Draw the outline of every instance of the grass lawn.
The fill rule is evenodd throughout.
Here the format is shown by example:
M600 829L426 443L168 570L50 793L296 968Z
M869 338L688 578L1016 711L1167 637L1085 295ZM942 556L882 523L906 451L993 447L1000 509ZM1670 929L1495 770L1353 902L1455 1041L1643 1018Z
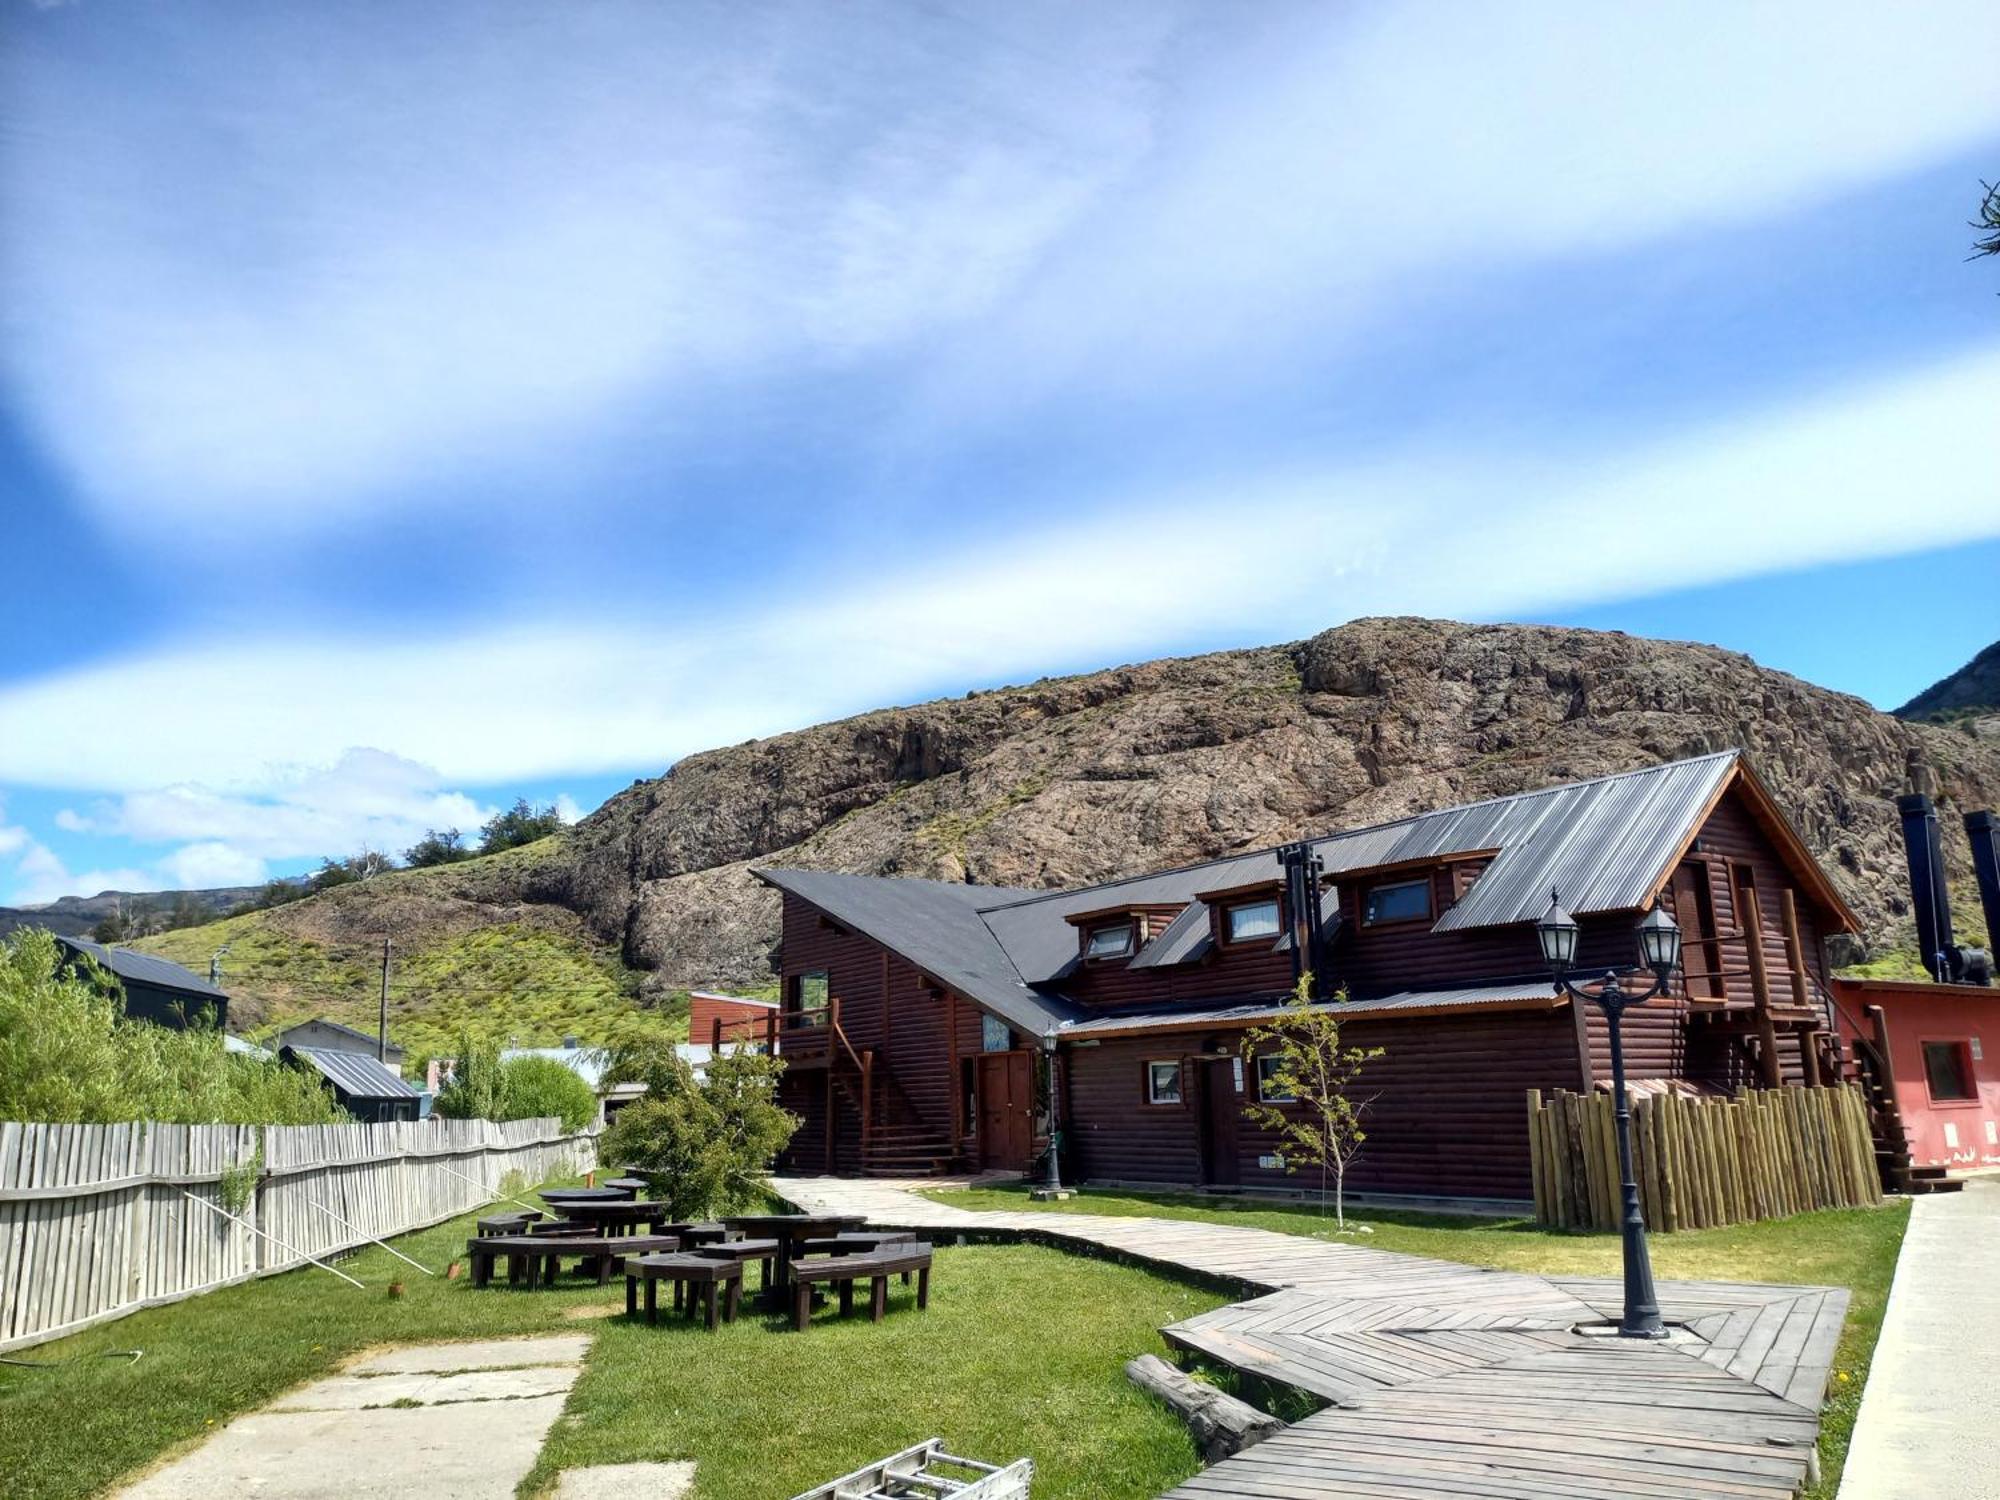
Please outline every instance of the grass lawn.
M758 1315L711 1335L693 1327L625 1323L621 1283L605 1290L583 1282L533 1294L424 1277L376 1248L342 1264L368 1287L365 1292L310 1268L156 1309L10 1357L65 1362L49 1370L0 1366L0 1485L8 1500L68 1500L91 1495L367 1347L398 1343L588 1329L597 1335L585 1372L524 1494L534 1495L564 1465L645 1459L696 1458L702 1500L772 1500L921 1439L940 1435L957 1450L1001 1461L1032 1453L1040 1470L1037 1497L1150 1497L1195 1471L1198 1461L1179 1422L1128 1385L1121 1364L1137 1352L1164 1352L1157 1328L1223 1302L1218 1295L1138 1270L1033 1247L939 1248L929 1309L919 1314L896 1285L885 1324L829 1319L801 1337ZM435 1268L462 1251L471 1218L396 1239L396 1247ZM91 1357L104 1350L144 1349L138 1362ZM400 1275L407 1295L391 1301L385 1287ZM577 1318L615 1305L616 1316Z
M1660 1279L1735 1280L1846 1286L1852 1295L1823 1414L1820 1484L1804 1492L1812 1500L1828 1500L1835 1495L1908 1217L1907 1202L1895 1202L1879 1209L1828 1210L1775 1221L1650 1237L1651 1258ZM1375 1248L1527 1272L1616 1276L1621 1271L1620 1244L1617 1235L1550 1232L1525 1219L1498 1220L1371 1210L1348 1219L1373 1231L1343 1240ZM1196 1195L1085 1191L1061 1203L1031 1204L1023 1186L932 1191L932 1199L966 1209L1047 1210L1126 1216L1154 1216L1244 1225L1317 1238L1340 1239L1316 1205L1221 1200Z

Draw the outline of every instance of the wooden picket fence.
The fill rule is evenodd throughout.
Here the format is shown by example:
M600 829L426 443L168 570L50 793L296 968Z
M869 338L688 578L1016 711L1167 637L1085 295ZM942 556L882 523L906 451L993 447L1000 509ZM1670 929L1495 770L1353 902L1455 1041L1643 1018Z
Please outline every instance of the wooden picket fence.
M531 1185L594 1165L594 1136L565 1136L555 1118L505 1122L434 1119L410 1122L295 1127L47 1124L0 1122L0 1351L41 1342L150 1306L186 1298L455 1217L491 1201L510 1174Z
M1668 1232L1776 1218L1814 1209L1877 1204L1882 1198L1866 1107L1859 1090L1844 1085L1750 1090L1730 1098L1654 1093L1632 1100L1632 1147L1643 1213L1649 1229ZM1556 1090L1546 1102L1538 1089L1527 1092L1536 1215L1543 1225L1575 1229L1616 1230L1622 1213L1613 1103L1608 1093L1582 1095Z

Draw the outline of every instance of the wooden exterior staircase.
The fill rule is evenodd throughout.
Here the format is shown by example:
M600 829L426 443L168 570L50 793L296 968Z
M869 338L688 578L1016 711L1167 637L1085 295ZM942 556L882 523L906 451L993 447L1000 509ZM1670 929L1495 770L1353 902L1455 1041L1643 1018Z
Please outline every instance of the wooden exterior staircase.
M829 1174L852 1169L868 1176L897 1178L943 1176L953 1168L956 1152L947 1134L923 1119L887 1067L878 1069L873 1049L855 1049L840 1022L841 1000L836 996L823 1005L774 1015L762 1024L770 1047L791 1066L825 1072L825 1135L819 1168ZM843 1147L858 1136L858 1159ZM725 1040L718 1020L715 1046Z
M1851 1042L1843 1046L1837 1035L1831 1040L1836 1055L1829 1060L1838 1077L1857 1086L1865 1097L1876 1146L1876 1160L1884 1190L1892 1194L1919 1195L1962 1191L1963 1180L1950 1178L1944 1167L1915 1165L1897 1097L1894 1059L1882 1006L1865 1006L1865 1028L1841 1007L1853 1033Z

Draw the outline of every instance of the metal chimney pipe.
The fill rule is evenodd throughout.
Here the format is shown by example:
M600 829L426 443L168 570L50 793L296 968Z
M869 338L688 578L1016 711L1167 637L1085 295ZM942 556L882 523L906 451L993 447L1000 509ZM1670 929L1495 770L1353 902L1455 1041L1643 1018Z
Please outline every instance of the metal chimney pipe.
M1286 890L1293 942L1293 979L1311 973L1314 999L1329 999L1329 980L1322 936L1323 912L1321 897L1323 863L1309 841L1302 841L1282 847L1277 853L1286 876Z
M1964 824L1971 846L1973 864L1986 925L1989 952L2000 958L2000 818L1991 810L1979 810L1965 814Z
M1910 881L1920 957L1927 971L1939 982L1951 982L1953 937L1937 821L1930 798L1920 792L1897 798Z

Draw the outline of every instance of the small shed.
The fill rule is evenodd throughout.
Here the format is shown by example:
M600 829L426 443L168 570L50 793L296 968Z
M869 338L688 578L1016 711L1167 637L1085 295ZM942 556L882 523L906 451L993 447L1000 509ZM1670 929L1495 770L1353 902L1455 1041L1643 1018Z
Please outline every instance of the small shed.
M157 956L125 948L108 947L83 938L60 936L56 938L72 965L87 956L117 980L123 992L125 1013L131 1018L178 1029L200 1026L226 1027L228 994L182 966Z
M378 1037L374 1035L321 1016L282 1028L275 1035L274 1044L279 1047L294 1046L317 1050L344 1052L374 1058L378 1058ZM379 1060L386 1062L390 1069L400 1075L405 1057L405 1047L389 1039Z
M285 1062L314 1070L332 1090L337 1103L360 1123L385 1123L419 1118L420 1093L373 1057L346 1051L289 1045L281 1049L280 1056Z

